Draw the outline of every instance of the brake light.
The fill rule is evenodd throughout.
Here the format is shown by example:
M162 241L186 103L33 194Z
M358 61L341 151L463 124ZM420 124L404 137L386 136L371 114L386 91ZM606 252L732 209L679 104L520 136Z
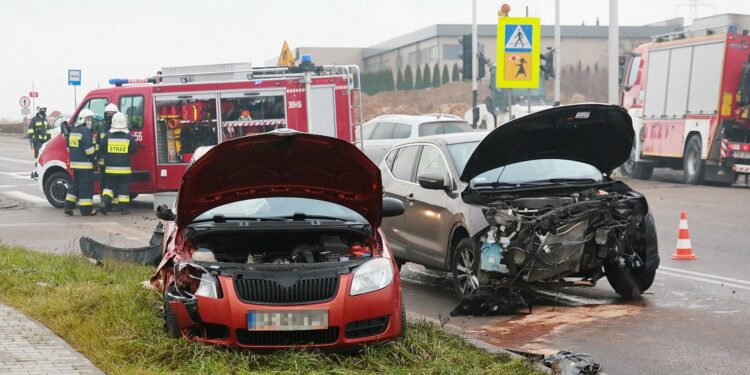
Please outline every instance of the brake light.
M742 144L740 148L741 151L750 151L750 144Z

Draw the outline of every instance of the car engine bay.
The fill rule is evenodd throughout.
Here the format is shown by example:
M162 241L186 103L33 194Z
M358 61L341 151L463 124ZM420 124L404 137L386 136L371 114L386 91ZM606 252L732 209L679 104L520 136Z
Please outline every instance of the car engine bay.
M351 232L312 231L284 232L237 232L209 231L191 237L195 250L192 254L193 261L207 261L252 264L277 264L342 262L352 260L369 258L373 256L372 250L364 236Z
M623 185L616 185L608 188L567 189L561 192L539 196L539 192L526 192L504 196L494 196L485 212L485 216L491 226L480 236L481 260L478 275L480 283L502 286L509 286L519 282L557 282L566 277L580 277L593 283L604 275L603 270L609 265L624 266L636 271L643 268L645 255L641 227L648 210L646 202L642 195L628 189Z

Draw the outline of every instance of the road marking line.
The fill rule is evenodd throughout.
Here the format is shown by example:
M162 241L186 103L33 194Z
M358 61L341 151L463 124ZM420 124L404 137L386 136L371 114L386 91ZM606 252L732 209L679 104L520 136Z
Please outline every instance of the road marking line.
M27 202L32 203L46 203L47 201L46 199L40 198L36 196L18 191L8 191L3 193L4 195Z
M670 272L659 268L658 273L662 275L666 275L681 278L697 281L701 281L707 283L722 286L750 291L750 286L739 285L721 281L699 277L686 275L675 273Z
M0 171L0 174L9 176L15 179L22 179L26 180L31 179L31 173L27 171L23 172L4 172Z
M34 161L33 159L29 160L12 158L4 157L0 156L0 161L4 161L11 162L28 165L33 165Z
M750 281L720 276L704 273L673 268L664 266L661 266L657 269L673 272L683 273L696 276L703 277L712 278L732 282L750 285Z
M100 226L116 225L120 225L120 223L114 222L89 222L53 222L45 223L36 222L32 223L0 223L0 227L20 227L43 226L49 227L53 226L68 225L68 226L73 225L77 226L81 225Z

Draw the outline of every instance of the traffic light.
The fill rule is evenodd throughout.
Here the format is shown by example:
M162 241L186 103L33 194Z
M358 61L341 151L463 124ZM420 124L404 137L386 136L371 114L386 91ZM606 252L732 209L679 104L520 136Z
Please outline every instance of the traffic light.
M544 63L540 65L544 80L555 77L554 60L554 50L548 47L548 51L540 56Z
M483 53L478 53L478 59L477 57L478 63L478 77L476 77L480 80L485 77L485 72L486 66L489 62L489 60L484 57Z
M462 79L466 80L468 79L472 79L472 37L470 33L458 38L458 41L462 48L459 51L459 59L462 59Z

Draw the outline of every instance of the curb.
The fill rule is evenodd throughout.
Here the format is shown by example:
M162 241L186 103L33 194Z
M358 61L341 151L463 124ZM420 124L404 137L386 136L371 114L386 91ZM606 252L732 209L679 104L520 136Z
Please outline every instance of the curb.
M406 311L407 321L426 321L436 324L443 331L458 337L468 344L476 348L484 350L492 354L504 354L514 359L527 359L526 357L510 351L506 349L476 338L467 336L461 328L452 324L443 324L437 319L421 314L414 312ZM545 373L552 374L552 370L537 362L532 362L534 368Z

